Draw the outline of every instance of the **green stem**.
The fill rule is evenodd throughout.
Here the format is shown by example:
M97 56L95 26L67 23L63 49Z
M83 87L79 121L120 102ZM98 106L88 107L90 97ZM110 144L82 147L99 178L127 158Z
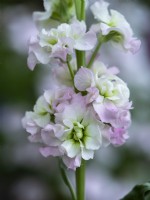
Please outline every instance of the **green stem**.
M80 20L80 18L81 14L80 16L81 10L81 0L74 0L76 13L77 19Z
M85 66L85 52L83 51L76 50L76 52L77 64L78 70L81 66Z
M87 68L90 68L92 65L94 61L101 46L104 41L105 43L105 38L104 37L100 35L98 39L98 43L92 55L88 64L87 63Z
M67 61L67 65L71 76L72 80L74 80L74 73L71 66L69 61Z
M60 167L60 171L64 182L68 188L70 192L72 199L72 200L76 200L76 197L74 191L70 182L66 174L65 170L61 164L59 165Z
M77 200L84 200L85 198L85 160L82 160L81 166L80 167L76 169L76 186Z
M85 16L86 18L85 11L85 0L81 0L81 8L80 19L78 20L84 20L85 22Z
M78 20L81 21L83 20L84 22L86 17L85 12L85 0L73 0L75 1L76 15ZM85 66L85 52L83 51L76 50L77 65L78 69L82 66Z

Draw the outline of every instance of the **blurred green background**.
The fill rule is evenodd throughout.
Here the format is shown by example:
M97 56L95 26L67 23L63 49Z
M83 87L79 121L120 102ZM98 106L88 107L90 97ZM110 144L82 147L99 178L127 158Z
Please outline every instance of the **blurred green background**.
M43 10L42 0L21 0L4 0L0 2L0 95L0 190L0 200L70 200L69 193L62 180L59 171L57 159L53 158L44 159L39 153L37 146L29 143L27 138L28 134L22 129L21 120L26 110L31 110L38 96L43 93L44 89L48 89L49 86L48 75L50 71L48 67L37 66L33 73L28 69L26 62L28 49L27 44L28 39L35 31L35 27L32 20L32 11ZM125 15L127 19L131 24L137 37L141 39L142 43L141 50L134 56L115 51L107 45L103 47L101 56L106 64L115 65L120 68L120 76L127 82L131 92L131 98L134 108L132 115L133 122L129 132L130 138L124 146L116 148L111 146L99 150L95 155L95 159L88 162L87 167L87 177L86 182L87 200L119 200L136 184L142 183L150 180L150 22L150 0L111 0L111 7L118 10ZM74 185L74 179L73 172L67 171L70 177ZM92 15L87 13L88 24L92 22Z

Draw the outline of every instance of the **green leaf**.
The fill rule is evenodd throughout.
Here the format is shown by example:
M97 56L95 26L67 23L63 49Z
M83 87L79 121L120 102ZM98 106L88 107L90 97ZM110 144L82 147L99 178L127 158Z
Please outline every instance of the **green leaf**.
M147 182L147 183L140 185L135 186L129 194L128 194L122 199L120 200L150 200L150 182Z
M59 166L62 178L64 182L68 188L70 192L72 199L72 200L76 200L75 194L71 184L67 176L66 172L66 168L60 159L59 161Z

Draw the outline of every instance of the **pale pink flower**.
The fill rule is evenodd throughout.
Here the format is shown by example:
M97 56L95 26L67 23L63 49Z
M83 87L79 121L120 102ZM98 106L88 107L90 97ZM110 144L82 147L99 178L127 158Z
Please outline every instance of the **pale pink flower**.
M97 100L95 98L97 97L97 93L95 88L97 88L99 92L99 97L98 101L102 101L100 103L104 101L105 99L110 101L119 106L121 106L128 102L129 100L129 94L130 96L129 90L125 82L123 82L120 78L115 75L111 74L109 70L103 69L103 64L101 64L98 68L86 69L88 68L81 67L76 74L74 80L75 87L80 91L89 91L90 93L90 99L91 97L92 92L93 94L93 100ZM90 102L92 100L89 100L89 101ZM96 91L96 96L95 94ZM101 67L102 65L102 69Z
M107 36L107 37L113 44L114 45L120 48L120 47L124 49L125 51L129 51L133 53L135 53L139 50L141 43L137 38L133 37L133 32L129 24L123 15L118 12L114 10L110 9L110 13L108 9L109 3L106 2L102 0L98 1L94 3L91 7L91 10L96 20L97 19L99 22L99 24L98 24L93 27L96 32L99 30L100 32L101 30L102 35Z

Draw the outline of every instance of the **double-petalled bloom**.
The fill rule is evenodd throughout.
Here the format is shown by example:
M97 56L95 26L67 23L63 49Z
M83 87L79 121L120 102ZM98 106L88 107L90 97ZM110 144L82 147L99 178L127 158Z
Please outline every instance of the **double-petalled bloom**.
M94 157L94 151L99 149L103 145L107 145L111 143L116 146L121 145L125 142L128 137L127 129L131 123L129 110L131 107L131 103L129 103L129 90L126 84L120 78L115 75L118 72L116 67L108 68L101 62L96 62L90 70L82 66L75 75L74 80L74 84L78 92L72 87L63 86L57 89L45 91L43 95L37 101L32 112L26 112L26 114L22 121L23 125L27 132L31 134L28 139L32 142L37 142L41 143L40 151L43 156L60 156L68 168L75 169L81 165L81 159L88 160Z
M130 26L130 25L122 14L117 11L112 9L108 10L109 3L106 2L102 0L98 1L97 1L91 6L91 10L95 18L99 23L96 26L97 31L101 33L103 36L107 37L107 40L110 40L113 44L114 45L125 50L125 51L129 51L133 53L136 53L139 49L141 42L137 38L133 37L133 32Z
M96 34L92 31L90 31L86 32L86 25L84 21L74 21L74 22L70 24L64 23L60 25L56 28L53 28L49 30L44 29L44 28L39 31L38 35L30 38L29 44L29 48L28 65L31 70L33 70L36 64L39 63L46 64L50 63L52 57L53 58L60 59L64 61L65 63L67 60L67 55L73 56L74 54L74 50L77 50L88 51L94 48L95 45L97 40L96 38Z

